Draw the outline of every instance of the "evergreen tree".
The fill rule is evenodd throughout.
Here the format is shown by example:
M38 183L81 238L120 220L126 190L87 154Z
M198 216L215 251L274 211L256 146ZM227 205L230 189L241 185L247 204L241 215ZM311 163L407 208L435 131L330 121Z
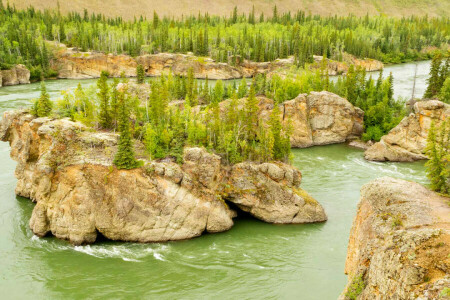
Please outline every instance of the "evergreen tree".
M220 80L218 80L215 85L214 87L213 98L214 103L218 103L223 100L224 92L224 86L222 81Z
M353 65L351 65L346 76L346 95L347 99L350 103L355 104L356 102L357 97L356 90L356 84L357 80L355 70Z
M108 75L107 71L102 71L99 79L97 82L98 93L97 94L100 104L99 122L101 127L106 129L111 128L111 117L109 101L110 96L109 95L109 87L107 83Z
M255 94L255 82L253 81L250 87L249 94L245 102L244 107L245 119L246 133L247 139L254 139L257 133L258 121L259 106L259 102Z
M447 78L444 82L439 95L439 99L445 103L446 103L450 104L450 77L447 77Z
M243 77L238 88L238 98L244 98L247 93L247 85L245 77L244 79Z
M110 107L112 126L115 131L118 127L119 111L118 94L117 87L119 83L119 79L118 78L114 78L113 82L110 87L111 91L111 102Z
M440 84L441 80L440 75L440 69L442 58L440 54L437 54L433 57L431 65L429 78L427 79L428 85L424 95L424 98L432 98L438 94L440 90L441 86Z
M119 115L119 127L120 135L118 145L118 150L115 156L113 163L119 169L131 169L135 168L139 166L139 162L135 158L133 141L130 130L129 111L127 107L126 98L126 91L123 89L118 91Z
M270 120L269 124L270 128L273 138L273 158L278 159L283 159L284 157L281 133L281 129L282 129L280 112L279 105L275 104L270 116Z
M144 83L145 76L145 72L143 66L140 64L138 64L136 69L137 79L137 83L141 84Z
M449 177L447 177L449 165L446 166L449 150L450 152L449 141L450 121L441 123L443 124L437 129L433 121L428 132L427 143L425 150L429 160L426 164L427 170L427 175L431 182L431 188L437 192L448 193L449 189L448 183Z
M53 105L50 99L50 97L46 90L45 82L41 82L41 94L32 110L35 115L39 117L46 117L50 115L51 114Z

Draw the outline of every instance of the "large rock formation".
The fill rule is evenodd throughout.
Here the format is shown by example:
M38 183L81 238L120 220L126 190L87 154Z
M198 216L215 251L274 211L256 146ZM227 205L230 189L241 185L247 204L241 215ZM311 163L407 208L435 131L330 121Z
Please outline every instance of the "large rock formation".
M448 204L449 198L440 196L417 183L387 177L377 179L363 186L357 214L354 220L350 235L345 271L349 276L348 286L340 298L349 299L439 299L445 287L450 288L450 208Z
M20 64L19 64L8 70L0 70L0 86L9 86L21 84L29 84L30 82L30 72L24 65Z
M115 77L119 77L122 72L128 77L132 77L136 76L136 68L137 64L142 64L147 76L159 76L166 74L170 71L177 75L187 75L189 68L193 69L194 77L200 79L220 79L224 80L255 76L255 75L264 73L270 76L275 73L283 75L284 71L294 65L294 58L278 59L271 62L253 62L246 60L238 61L237 65L217 62L210 58L206 57L198 57L191 54L182 54L164 53L143 55L133 58L127 55L119 55L107 54L99 52L80 52L74 48L66 48L61 44L60 50L56 55L56 60L53 66L59 73L58 78L78 79L87 78L98 78L103 70L109 72L110 76ZM383 63L370 60L359 60L353 57L351 63L361 66L369 71L377 70L383 67ZM349 63L329 62L329 74L334 75L344 73L348 68Z
M292 126L291 141L291 146L297 148L303 148L318 145L341 143L359 136L363 133L363 122L364 112L357 107L355 107L345 99L333 93L324 91L320 92L312 92L309 94L301 94L292 100L286 101L280 105L280 110L282 114L282 122L284 126ZM258 97L259 103L259 118L260 122L268 123L274 104L274 100L264 97ZM225 113L230 100L227 100L220 103L221 111ZM245 99L240 99L238 109L242 110L244 105Z
M186 239L198 236L205 232L220 232L231 228L235 212L228 207L227 203L234 203L257 218L272 223L303 223L326 221L326 216L321 205L300 188L301 173L292 166L281 163L266 163L262 164L247 162L229 166L222 163L220 157L200 148L186 148L184 154L184 163L180 165L169 161L148 161L143 152L143 145L136 141L135 151L145 165L133 170L118 170L111 163L117 148L117 134L102 132L93 132L82 125L65 119L53 120L46 118L35 118L24 111L5 112L0 125L0 139L11 144L11 157L17 161L16 176L18 180L16 190L17 195L29 198L36 202L30 222L31 230L40 237L49 233L77 244L94 242L99 234L113 240L151 242Z
M381 138L380 142L376 143L365 152L365 159L375 161L410 161L426 159L424 152L426 146L428 131L433 120L437 126L448 117L450 116L450 105L444 103L437 100L429 100L415 103L413 111L409 116L404 118L401 122L386 135Z

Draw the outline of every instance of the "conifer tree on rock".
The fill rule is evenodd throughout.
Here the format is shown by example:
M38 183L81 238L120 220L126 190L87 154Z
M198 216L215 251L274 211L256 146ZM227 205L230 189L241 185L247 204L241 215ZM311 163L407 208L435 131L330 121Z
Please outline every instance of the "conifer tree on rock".
M126 88L122 85L118 91L119 115L119 125L120 135L118 145L118 150L115 156L113 163L119 169L131 169L135 168L139 166L139 162L135 158L133 142L132 136L130 130L129 111L127 107L126 98Z
M442 86L440 74L440 67L442 59L441 55L437 53L433 58L431 65L430 74L430 76L427 81L428 85L426 91L424 95L424 98L431 98L435 96L439 93L440 89Z
M450 172L450 119L448 119L437 128L433 122L430 127L427 139L427 144L425 152L430 160L426 163L427 171L427 175L431 182L431 188L435 191L448 194L450 190L450 184L449 180Z
M107 129L111 128L111 117L109 101L110 96L109 93L109 87L107 83L108 75L107 71L102 71L101 74L100 78L97 82L97 86L99 90L97 94L98 97L100 102L100 107L99 122L101 127Z
M50 115L52 111L52 106L53 106L49 95L46 90L45 82L41 82L41 93L40 97L35 104L35 107L32 109L34 114L39 117L45 117Z
M141 84L144 83L145 76L145 72L143 67L140 63L139 65L138 63L136 71L137 75L137 83Z
M254 79L250 87L249 94L244 105L245 119L245 123L247 135L247 139L253 139L257 133L258 121L259 105L258 107L259 102L255 95L255 83Z

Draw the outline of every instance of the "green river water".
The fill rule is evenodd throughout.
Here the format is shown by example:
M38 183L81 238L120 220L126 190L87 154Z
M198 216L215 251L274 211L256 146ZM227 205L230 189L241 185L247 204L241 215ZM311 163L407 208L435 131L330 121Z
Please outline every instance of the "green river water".
M271 225L249 218L235 219L235 226L228 232L217 234L208 234L193 240L155 244L139 244L104 241L93 245L73 247L66 242L50 237L40 239L33 235L27 225L34 205L29 199L15 196L14 190L16 182L14 175L15 162L10 159L8 143L0 143L0 294L2 299L115 299L119 298L176 299L336 299L347 283L344 268L349 232L359 198L359 191L362 185L377 177L390 176L427 184L423 162L407 163L382 163L368 162L363 159L363 152L344 145L334 145L293 150L294 158L293 164L301 170L303 175L302 186L323 205L329 218L326 223L302 225ZM39 84L0 88L0 113L29 104L29 99L39 96ZM391 70L394 74L396 95L406 97L411 94L412 80L415 68L413 64L386 67L385 76ZM80 81L84 85L93 84L94 80L61 80L47 82L47 87L52 97L57 97L60 90L76 86ZM421 62L418 67L417 94L421 95L425 88L425 80L430 62Z

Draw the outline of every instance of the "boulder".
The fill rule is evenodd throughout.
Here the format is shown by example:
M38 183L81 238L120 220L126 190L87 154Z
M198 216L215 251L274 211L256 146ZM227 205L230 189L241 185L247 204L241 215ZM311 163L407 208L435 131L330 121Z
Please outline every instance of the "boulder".
M24 111L5 112L0 124L0 139L11 144L11 157L17 161L16 174L17 179L16 194L36 202L30 221L30 227L37 236L44 236L50 233L59 238L68 240L74 244L94 243L99 234L111 240L142 242L158 242L193 238L207 232L220 232L231 229L236 212L227 205L234 202L239 209L248 211L258 219L273 223L303 223L325 221L326 216L321 205L299 187L301 175L294 167L281 163L260 164L247 162L231 166L223 164L220 157L201 148L184 148L183 164L177 164L169 160L153 161L148 160L142 144L136 140L135 153L144 166L131 170L117 170L112 163L117 147L118 135L110 132L94 132L81 124L65 119L36 118Z
M447 197L440 196L417 183L385 177L375 180L363 186L357 214L353 222L350 234L345 271L348 276L348 284L340 299L438 299L443 289L450 285L450 258L448 254L450 250L450 208Z
M414 161L428 158L424 153L427 141L428 131L432 122L437 126L448 117L450 116L450 105L437 100L417 101L413 107L413 111L409 116L404 118L403 120L378 142L365 151L365 157L367 160L378 161Z
M0 86L9 86L21 84L29 84L30 82L30 72L24 65L20 64L19 64L8 70L1 70L0 73L0 80L2 84L0 84Z
M230 191L227 191L227 198L242 210L249 213L259 219L271 223L304 223L321 222L327 220L323 207L306 192L299 187L301 176L300 172L291 166L279 163L270 163L258 164L245 162L233 166L228 184L232 187Z

